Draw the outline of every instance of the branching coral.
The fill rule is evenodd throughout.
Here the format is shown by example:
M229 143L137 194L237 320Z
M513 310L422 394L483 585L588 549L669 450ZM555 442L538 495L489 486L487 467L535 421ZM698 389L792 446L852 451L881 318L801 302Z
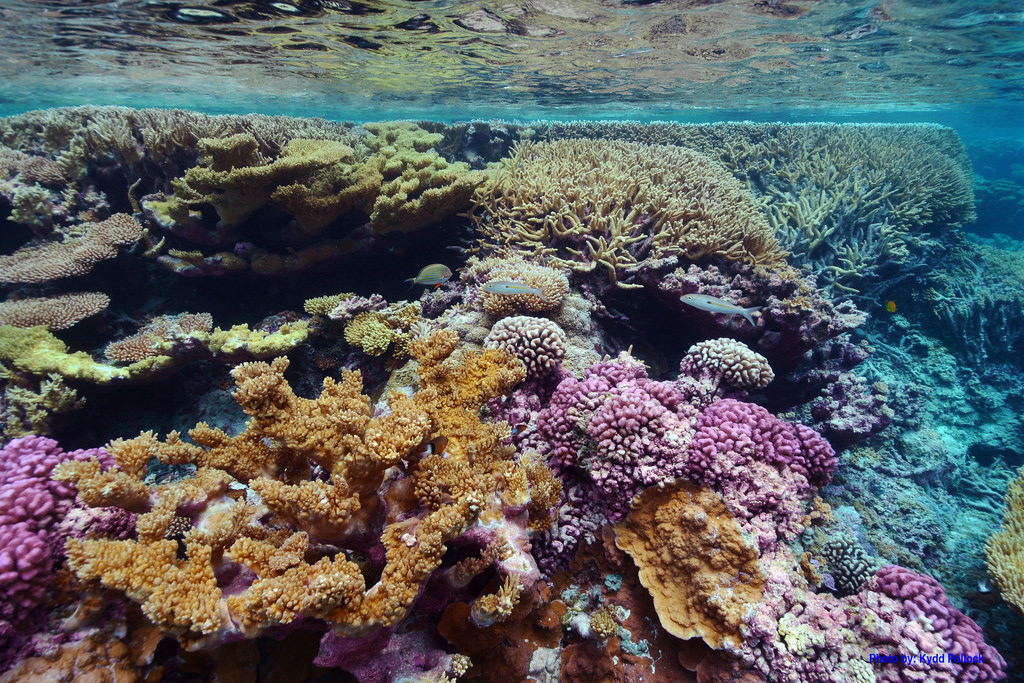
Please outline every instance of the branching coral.
M481 235L477 250L520 253L546 259L561 268L587 272L598 268L611 284L618 284L626 269L648 260L677 255L693 259L708 255L750 263L777 264L784 258L773 233L749 192L723 167L700 153L682 148L611 141L570 139L541 143L520 143L493 181L479 190L472 215Z
M122 505L138 511L138 540L68 542L70 564L81 578L116 588L139 602L153 621L191 646L209 645L232 632L254 637L270 626L292 623L301 616L326 620L341 635L366 634L401 621L446 552L446 544L463 535L512 549L494 559L514 584L530 585L537 575L526 546L529 528L543 528L557 493L531 465L511 462L512 449L501 444L508 426L480 422L479 406L524 378L523 367L508 355L494 350L452 358L458 336L442 331L410 345L420 368L420 390L414 394L392 393L385 414L375 414L357 372L344 372L340 383L327 379L320 397L306 400L295 395L282 377L288 360L242 364L233 371L237 386L234 396L251 418L244 433L233 437L201 423L189 432L191 444L174 432L161 442L150 434L109 444L120 469L106 473L86 462L63 468L60 476L79 482L83 498L93 505ZM142 484L146 464L153 456L166 463L193 463L199 467L196 477L150 488ZM177 544L164 538L182 516L191 526L183 535L187 557L175 557ZM447 451L429 455L418 449L437 434L449 437ZM377 569L368 569L348 558L338 547L369 553ZM217 576L241 571L246 580L230 591L218 587ZM146 567L171 567L169 575L158 581ZM501 600L514 602L516 591L508 589Z
M405 358L408 354L409 344L412 338L412 327L420 318L419 304L398 303L387 306L377 306L374 300L357 297L340 301L328 314L332 319L348 320L344 332L345 339L350 345L359 347L368 355L379 356L391 351L393 358ZM350 312L364 309L354 314Z
M985 546L989 573L996 579L1004 600L1019 612L1024 613L1024 467L1018 473L1017 478L1011 483L1007 492L1002 528L991 536Z
M3 437L11 439L31 434L49 436L56 416L82 407L85 402L74 388L70 387L60 375L52 374L37 378L25 373L21 373L0 365L0 380L4 381L2 398L0 402L0 422L3 426Z
M12 254L0 257L0 281L22 283L41 283L89 273L98 262L116 257L120 248L134 243L143 237L142 228L137 221L127 214L115 214L109 218L99 223L88 225L82 236L68 239L62 242L46 242L39 245L21 249Z

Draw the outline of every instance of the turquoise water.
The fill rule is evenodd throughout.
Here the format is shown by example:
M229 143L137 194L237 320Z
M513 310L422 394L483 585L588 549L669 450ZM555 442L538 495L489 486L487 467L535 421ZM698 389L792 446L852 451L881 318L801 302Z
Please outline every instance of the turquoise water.
M488 5L455 1L0 1L0 623L0 680L251 681L959 681L1024 680L1024 15L1017 2L768 0L689 1L540 0Z

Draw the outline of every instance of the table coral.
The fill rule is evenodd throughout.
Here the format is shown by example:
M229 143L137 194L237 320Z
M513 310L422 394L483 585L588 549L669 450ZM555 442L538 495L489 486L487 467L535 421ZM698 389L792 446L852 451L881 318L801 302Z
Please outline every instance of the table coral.
M115 214L103 221L86 225L81 236L69 238L61 242L44 242L38 245L25 247L9 255L0 256L0 281L18 283L41 283L89 273L97 263L116 257L120 247L131 245L143 238L143 227L132 217L127 214Z
M10 325L23 328L41 325L57 330L69 328L86 318L97 315L105 310L110 302L109 296L100 292L77 292L56 295L51 297L27 298L0 302L0 325Z
M758 551L745 536L722 497L709 489L682 480L664 486L647 489L635 499L628 515L616 528L616 545L630 554L639 568L641 582L650 591L662 625L673 635L684 640L699 636L712 648L738 645L742 639L741 628L745 615L762 597L767 579L758 562Z

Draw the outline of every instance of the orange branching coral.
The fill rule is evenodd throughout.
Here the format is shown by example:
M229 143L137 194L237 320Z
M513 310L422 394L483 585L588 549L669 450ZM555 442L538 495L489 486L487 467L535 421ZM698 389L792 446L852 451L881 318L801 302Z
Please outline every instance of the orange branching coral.
M187 545L187 559L177 558L178 542L171 540L161 540L146 544L130 541L68 539L66 549L69 566L84 580L97 580L105 586L119 590L140 604L143 611L154 623L177 635L193 632L207 634L217 631L228 617L220 609L219 603L221 596L213 571L210 547L197 543Z
M1024 468L1021 468L1017 477L1010 485L1005 498L1006 504L1002 528L991 536L986 545L987 568L998 584L1003 599L1019 612L1024 613Z
M363 635L402 620L447 551L447 544L474 526L481 526L478 536L497 550L489 556L512 586L529 586L537 571L526 551L528 534L550 523L550 510L558 498L557 482L539 460L511 463L512 449L502 444L509 426L483 423L479 413L483 404L524 378L523 365L503 352L467 353L454 357L457 335L442 331L411 345L420 370L420 389L412 396L393 392L385 415L377 417L356 371L343 373L341 381L326 380L321 395L313 400L296 396L284 378L287 359L241 364L233 372L237 386L234 397L251 418L244 433L233 437L202 423L190 431L192 444L173 431L163 442L150 433L107 445L119 468L104 473L97 462L69 463L59 475L77 484L85 502L98 505L121 505L137 512L137 541L93 540L69 544L70 564L80 578L126 592L158 626L192 648L209 646L230 633L253 638L269 627L303 617L323 619L341 635ZM143 483L147 463L153 456L166 463L199 465L196 476L148 488ZM249 587L225 597L211 578L226 562L248 567L257 577ZM355 561L370 534L378 534L385 563L377 567ZM425 457L420 447L441 433L448 437L448 450ZM167 577L159 578L150 567L166 564ZM177 557L179 539L187 547L187 559ZM480 572L489 565L479 563L470 570ZM514 601L509 588L504 602Z
M745 537L721 496L707 488L679 480L666 486L646 490L636 498L626 519L616 527L616 545L630 554L638 567L641 581L651 594L662 625L670 634L682 639L699 637L715 649L741 643L740 627L747 612L763 597L766 579L759 565L757 549Z

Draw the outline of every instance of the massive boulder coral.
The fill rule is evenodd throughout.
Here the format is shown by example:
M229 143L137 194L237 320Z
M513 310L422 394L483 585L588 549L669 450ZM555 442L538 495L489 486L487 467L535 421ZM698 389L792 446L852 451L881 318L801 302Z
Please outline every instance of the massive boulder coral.
M501 320L493 326L484 341L484 348L498 348L510 353L523 362L527 369L528 377L543 377L556 369L565 354L567 344L566 335L556 323L547 319L528 316L514 316Z
M702 638L711 648L736 647L742 640L741 627L745 617L762 598L767 579L758 562L758 551L745 536L722 497L709 489L682 480L644 491L634 500L628 516L616 528L616 545L630 554L638 566L641 581L650 592L663 627L679 639Z
M251 418L245 432L234 437L201 423L188 433L194 444L173 432L162 442L150 434L108 444L119 469L105 472L93 461L61 467L60 477L77 482L82 500L92 505L116 505L139 512L135 540L68 541L69 564L83 581L115 588L141 604L149 619L190 647L210 646L232 636L256 637L272 626L296 623L302 617L324 620L341 636L366 635L400 623L453 542L468 551L502 548L484 561L459 565L459 586L490 565L527 587L536 579L537 571L528 551L530 534L546 527L561 488L538 460L512 461L513 449L503 445L508 426L480 422L479 407L523 379L524 367L508 355L496 350L454 355L458 339L453 333L442 331L410 345L419 366L420 389L412 395L394 392L380 413L362 393L359 373L345 371L339 383L328 378L318 399L296 397L284 379L287 359L239 365L233 372L237 385L235 398ZM149 488L142 481L151 457L170 464L190 463L198 467L196 476ZM434 453L422 446L441 435L448 438L448 448Z

